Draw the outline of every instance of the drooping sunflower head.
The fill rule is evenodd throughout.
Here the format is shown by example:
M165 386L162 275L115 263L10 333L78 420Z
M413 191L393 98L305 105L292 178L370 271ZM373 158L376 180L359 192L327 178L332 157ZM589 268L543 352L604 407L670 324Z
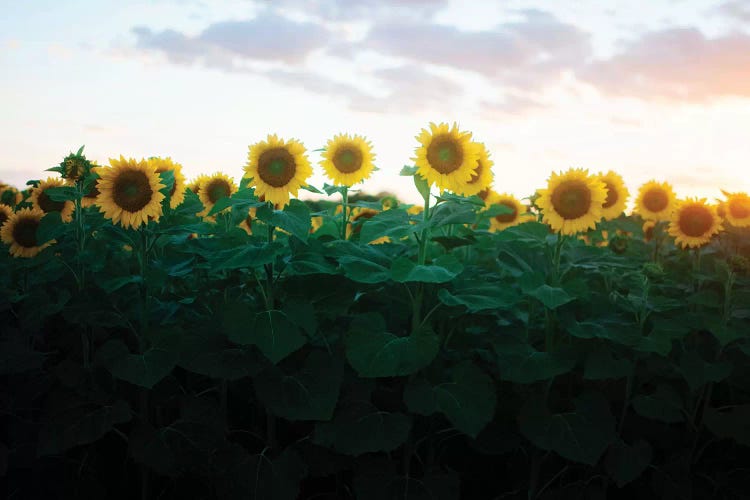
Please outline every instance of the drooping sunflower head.
M602 206L602 215L605 220L612 220L618 217L624 210L629 196L629 192L623 181L622 177L615 172L610 170L605 174L599 174L600 181L604 182L607 193L606 198Z
M489 153L483 143L476 143L478 146L479 156L475 170L472 176L461 191L456 193L464 196L481 195L481 193L489 189L493 180L492 168L493 164L489 157Z
M732 225L736 227L750 227L750 196L745 193L735 193L727 195L727 200L724 202L725 212L724 218Z
M0 230L0 238L6 244L10 245L9 251L12 256L17 257L33 257L40 253L43 249L55 243L55 240L40 243L37 239L37 231L44 212L37 208L24 208L12 214L4 224Z
M666 182L659 183L652 180L642 185L639 190L635 205L636 212L640 214L643 219L660 221L661 220L669 220L676 203L676 197L670 184Z
M589 176L587 170L579 169L570 169L564 173L552 173L547 188L538 190L539 196L535 204L541 209L543 216L543 221L549 225L553 231L566 235L571 235L595 228L602 215L602 208L607 196L605 183L595 176Z
M78 153L69 155L65 157L59 167L60 169L60 173L63 178L74 182L88 174L93 165L80 152Z
M185 196L185 178L182 172L182 165L172 161L170 157L164 158L154 157L147 160L148 164L159 174L169 171L173 172L174 178L174 182L170 191L170 208L174 209L180 205L184 200Z
M669 234L675 238L675 242L683 248L689 247L694 248L702 246L710 242L712 236L716 234L722 229L721 222L715 208L707 203L705 199L689 198L678 203L671 217L668 229Z
M199 215L206 216L221 198L232 196L238 189L232 179L219 171L209 176L205 176L198 190L198 195L204 206L204 210Z
M335 185L351 186L360 182L369 177L374 169L373 163L375 156L372 150L372 146L364 137L357 135L340 134L335 136L327 142L320 165Z
M503 213L496 215L490 219L490 231L495 232L504 230L510 227L518 225L528 220L526 216L527 211L525 206L513 195L505 193L499 194L491 191L485 201L485 207L488 209L494 206L500 205L511 211L508 213Z
M644 236L644 242L650 242L653 238L656 225L656 221L648 220L643 223L642 227L642 231Z
M142 224L147 224L150 218L157 221L162 214L161 203L165 197L159 190L164 188L154 167L144 160L126 159L122 156L118 159L110 159L110 168L98 168L97 172L100 177L95 187L99 192L96 203L104 216L115 224L119 224L126 228L138 229Z
M254 186L257 197L264 196L267 201L282 206L289 204L290 194L296 196L299 189L307 184L307 179L312 173L312 168L305 154L306 150L302 143L293 139L286 141L274 135L267 135L267 140L259 142L249 147L248 162L245 167L245 177L251 178L250 185Z
M468 184L477 169L477 161L480 157L479 144L471 141L472 133L458 130L458 126L454 123L452 127L445 123L438 124L430 123L429 130L423 129L416 138L420 144L416 151L415 163L417 167L417 173L431 185L436 184L441 191L448 190L458 193L468 189Z
M2 203L14 207L23 201L23 197L22 193L18 191L15 187L2 183L0 183L0 203Z
M13 208L8 205L4 204L0 204L0 229L4 223L8 220L13 213Z
M46 191L51 188L60 187L66 185L62 179L49 177L47 179L40 181L37 187L33 188L31 194L31 199L33 207L38 209L45 213L56 212L60 212L61 220L67 223L72 221L72 217L75 207L74 201L54 201Z
M256 216L256 210L258 210L254 207L249 209L248 214L244 220L238 226L243 229L248 235L252 235L252 230L253 222Z

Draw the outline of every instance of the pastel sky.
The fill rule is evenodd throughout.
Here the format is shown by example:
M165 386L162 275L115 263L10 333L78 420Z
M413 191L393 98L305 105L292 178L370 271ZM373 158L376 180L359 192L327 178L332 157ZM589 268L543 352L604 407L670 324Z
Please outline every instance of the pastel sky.
M423 0L134 0L39 0L24 2L0 1L0 180L21 187L85 143L87 156L104 164L110 156L170 156L183 165L188 177L220 170L240 180L249 145L273 133L303 141L315 166L314 186L323 184L317 149L339 131L362 134L372 141L380 170L363 186L368 193L389 190L412 202L418 197L410 181L397 175L414 154L417 133L431 121L457 122L487 146L495 163L495 189L525 197L544 185L550 172L574 167L621 172L632 194L647 179L670 180L680 196L719 197L719 189L750 191L750 0L557 1Z

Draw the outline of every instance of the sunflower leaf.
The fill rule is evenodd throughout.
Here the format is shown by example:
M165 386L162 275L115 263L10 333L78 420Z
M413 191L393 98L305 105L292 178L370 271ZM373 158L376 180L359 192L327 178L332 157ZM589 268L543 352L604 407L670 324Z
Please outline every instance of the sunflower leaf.
M426 265L419 265L405 257L401 257L393 261L391 268L391 273L394 281L402 283L411 282L443 283L451 281L463 270L463 266L453 254L445 254L434 260L432 264Z
M224 321L225 329L230 340L241 345L256 345L266 357L273 363L277 363L304 345L306 341L306 337L301 331L287 316L284 312L276 310L253 313L247 312L245 304L239 303L235 307L228 309L225 313Z
M59 212L49 212L42 217L37 228L36 237L37 242L42 244L60 237L62 235L70 228L70 226L62 222L61 216Z
M76 188L72 186L61 186L57 187L51 187L44 190L44 193L53 201L57 202L74 201L78 196Z
M407 212L401 209L391 209L379 213L364 222L360 234L360 241L364 243L368 243L384 236L387 236L394 240L410 234L414 231L414 226L409 223L409 216Z
M152 344L145 352L132 354L126 345L120 340L109 340L99 349L96 355L97 362L106 368L114 377L131 383L138 386L150 389L170 373L176 365L179 359L180 345L180 336L175 332L168 332L157 337L153 340Z
M416 166L404 165L399 173L400 176L413 176L417 173L418 169Z
M290 233L303 241L307 241L311 228L311 218L309 209L305 203L296 199L292 199L289 204L282 210L273 210L267 205L258 207L256 217L267 224L280 228Z
M415 172L413 178L414 184L416 188L422 197L426 204L430 197L430 185L426 179L419 175Z

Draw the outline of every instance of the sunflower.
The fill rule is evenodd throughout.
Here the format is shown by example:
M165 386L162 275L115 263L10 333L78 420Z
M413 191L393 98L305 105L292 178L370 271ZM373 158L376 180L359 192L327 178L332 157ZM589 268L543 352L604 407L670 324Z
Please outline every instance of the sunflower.
M32 189L31 196L31 200L33 207L39 209L44 213L59 212L61 217L62 221L68 223L72 221L72 216L75 209L75 203L70 200L62 202L52 200L46 192L47 189L52 188L65 186L65 182L61 179L50 177L42 181L36 187Z
M672 215L668 229L669 234L675 238L675 242L683 248L690 247L699 247L709 243L711 237L722 229L720 219L714 206L708 205L705 199L689 198L678 203Z
M438 125L430 122L430 130L423 129L416 138L421 145L416 150L416 156L413 160L417 167L417 174L424 178L429 185L436 184L441 191L448 190L455 192L462 192L468 188L468 184L477 169L477 162L480 158L479 145L471 141L472 133L459 131L457 124L453 124L452 129L448 124L442 123Z
M656 225L656 221L648 220L643 223L642 227L642 231L644 236L644 242L650 242L653 238Z
M296 196L300 187L305 186L307 178L312 174L312 168L305 154L306 150L302 143L293 139L286 141L280 139L274 134L269 134L266 141L259 142L249 147L248 162L245 167L245 177L251 178L251 185L255 187L256 196L264 196L266 200L283 207L289 203L290 193Z
M252 224L255 219L256 215L256 208L254 207L249 209L248 214L244 220L238 226L245 231L248 235L252 235Z
M9 205L3 204L0 203L0 229L4 223L8 220L13 213L13 209Z
M231 178L221 172L217 172L213 174L205 176L199 187L198 195L204 206L204 210L197 215L206 217L216 203L222 198L232 196L238 189Z
M602 207L602 217L606 220L612 220L618 217L624 210L629 196L629 192L625 185L621 176L615 172L610 170L605 174L600 173L598 177L605 184L607 195Z
M312 217L311 218L311 225L310 232L311 234L316 232L323 224L323 217L321 216L314 216Z
M205 174L201 174L190 182L186 187L195 194L199 194L201 184L209 177Z
M22 193L18 191L15 187L2 183L0 183L0 203L2 203L14 207L23 201L23 197Z
M479 152L479 157L477 161L476 169L462 191L456 193L465 196L479 195L490 188L493 180L492 168L493 163L489 158L489 153L483 143L477 143Z
M185 178L182 172L182 165L174 162L168 157L163 159L161 158L155 157L147 160L149 166L153 167L158 174L160 174L168 171L172 171L174 176L174 182L170 191L170 208L174 209L180 205L184 200L185 196Z
M746 227L750 226L750 196L745 193L734 193L727 195L727 199L724 203L725 209L724 217L730 224L736 227Z
M111 168L98 168L97 172L100 178L95 185L99 192L96 203L106 219L111 219L114 224L119 224L126 228L136 229L151 219L158 220L162 214L161 203L165 196L159 191L165 187L160 181L160 178L153 167L144 160L126 159L121 155L119 159L109 159Z
M540 195L536 202L537 206L542 210L544 222L550 225L552 230L568 236L594 228L602 215L602 206L607 196L605 183L595 176L589 176L587 170L581 169L570 169L566 172L558 174L553 172L549 180L547 189L541 189L537 191Z
M640 187L635 206L635 211L640 214L643 219L660 221L661 220L669 220L676 203L676 197L670 184L666 182L659 183L653 180L646 183Z
M373 161L375 156L372 152L372 146L364 137L356 135L340 134L335 136L327 142L323 155L323 159L319 162L330 179L337 185L351 186L360 182L369 177L374 169Z
M10 215L8 219L2 226L0 233L0 238L5 243L10 245L9 251L12 256L17 257L33 257L40 253L43 249L55 243L55 240L48 241L43 244L39 244L36 237L37 229L43 216L45 215L43 211L37 208L24 208Z
M500 205L510 209L511 213L496 215L490 221L490 231L501 231L508 228L522 223L526 213L526 209L520 201L512 195L506 193L500 194L490 191L485 201L485 207L489 208L493 206Z

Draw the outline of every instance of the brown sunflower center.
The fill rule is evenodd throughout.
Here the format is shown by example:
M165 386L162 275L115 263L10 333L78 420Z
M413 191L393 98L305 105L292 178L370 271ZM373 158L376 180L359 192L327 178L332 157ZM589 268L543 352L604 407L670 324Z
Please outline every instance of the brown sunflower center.
M551 200L554 209L563 219L570 220L576 219L585 215L589 210L591 206L591 192L587 185L583 181L577 180L568 180L561 183L552 193Z
M478 181L483 171L483 165L480 159L477 162L477 166L471 178L467 183L472 184Z
M728 204L728 210L732 217L739 219L744 219L750 217L750 199L747 200L743 199L731 199Z
M215 204L219 199L230 196L231 192L231 187L228 182L224 179L220 178L215 178L208 182L205 188L208 194L208 198L211 203Z
M26 248L32 248L37 246L36 232L40 222L35 218L24 217L17 220L13 228L12 235L14 241L19 245Z
M661 188L653 188L644 193L642 201L644 207L651 212L661 212L668 206L669 200L668 194Z
M47 195L46 191L42 191L38 197L38 203L41 209L46 213L52 212L54 211L61 212L65 206L65 202L58 202L53 200Z
M362 153L359 149L352 147L342 147L335 152L333 156L332 161L336 169L341 172L346 174L358 171L362 166L363 160Z
M113 184L112 194L113 200L117 206L128 212L137 212L145 207L152 199L153 191L150 185L148 176L143 172L139 170L124 170L116 175Z
M604 181L606 186L607 194L606 199L602 207L606 209L615 205L619 199L619 195L615 186L611 183L607 181Z
M678 221L679 228L681 232L690 237L700 237L705 235L712 227L714 222L711 212L705 207L698 205L691 205L680 211L680 215Z
M486 201L488 196L489 196L490 192L489 188L481 191L477 194L481 199Z
M460 168L463 162L463 152L461 148L450 135L439 135L433 139L427 149L427 160L431 167L441 174L449 174Z
M654 236L655 226L654 224L649 224L648 226L644 226L644 238L647 242L652 240Z
M518 214L517 208L512 203L506 202L500 202L499 204L512 210L512 212L498 215L495 216L495 220L500 223L511 223L517 218Z
M294 158L285 147L276 147L263 152L258 159L258 173L260 177L265 183L277 188L286 186L290 180L294 178L296 171L296 166Z

